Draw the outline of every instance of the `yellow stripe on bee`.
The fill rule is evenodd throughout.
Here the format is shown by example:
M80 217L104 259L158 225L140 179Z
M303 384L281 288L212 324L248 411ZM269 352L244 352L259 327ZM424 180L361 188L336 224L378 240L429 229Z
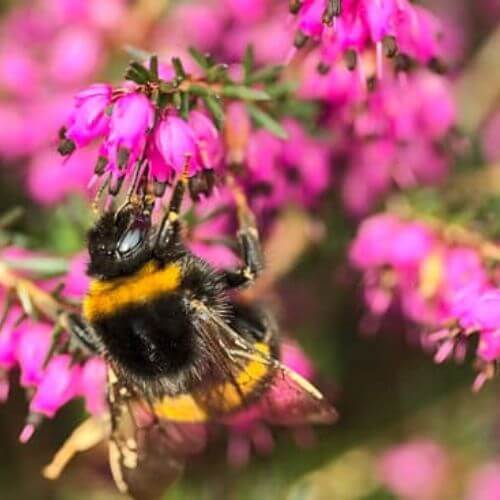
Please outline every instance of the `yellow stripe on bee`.
M114 314L117 311L130 305L136 305L147 302L158 297L162 294L174 291L178 288L181 280L181 266L177 263L171 264L161 268L157 262L150 261L141 268L138 272L131 276L112 280L91 280L88 293L83 304L83 313L85 318L91 321Z
M208 421L210 413L222 414L237 410L244 404L241 396L246 397L251 395L269 372L269 365L257 359L248 362L245 367L235 378L235 383L228 381L214 387L201 397L198 403L191 394L184 394L173 397L164 397L154 408L156 415L160 418L172 421L198 423ZM271 348L265 343L256 343L254 346L257 351L268 356ZM210 408L203 408L203 403L205 399L210 402Z
M190 394L184 394L174 397L165 397L158 403L154 407L154 411L158 418L179 422L187 422L196 423L205 422L208 418L206 413L198 404Z

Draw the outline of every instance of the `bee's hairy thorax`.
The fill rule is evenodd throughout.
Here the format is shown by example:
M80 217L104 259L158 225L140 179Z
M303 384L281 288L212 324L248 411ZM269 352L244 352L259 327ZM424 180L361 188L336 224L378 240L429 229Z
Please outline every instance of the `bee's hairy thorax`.
M92 324L104 347L104 353L116 370L134 386L155 398L167 394L171 395L189 391L192 385L200 382L209 370L208 350L203 348L196 333L190 313L190 301L195 300L201 301L223 317L227 315L229 304L220 275L201 259L187 253L177 260L165 263L151 259L132 275L106 280L95 280L91 282L83 307L85 318Z

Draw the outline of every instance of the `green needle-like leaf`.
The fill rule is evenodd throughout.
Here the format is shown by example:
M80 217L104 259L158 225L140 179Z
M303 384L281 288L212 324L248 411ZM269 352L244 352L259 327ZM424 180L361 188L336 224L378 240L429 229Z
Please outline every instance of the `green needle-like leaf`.
M221 94L226 97L244 100L253 101L266 101L271 99L268 93L262 90L256 89L242 85L227 85L221 88Z
M215 97L211 96L204 96L203 99L206 106L209 111L213 117L216 125L218 129L222 129L224 121L224 111L219 101Z
M288 137L287 133L280 123L270 115L255 105L251 103L247 104L247 109L250 115L257 125L266 129L278 137L282 139L287 139Z

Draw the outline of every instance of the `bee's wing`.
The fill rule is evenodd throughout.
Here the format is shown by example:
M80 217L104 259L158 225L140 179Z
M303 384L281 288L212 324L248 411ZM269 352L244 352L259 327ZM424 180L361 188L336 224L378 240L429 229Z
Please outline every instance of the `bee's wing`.
M302 425L308 423L333 423L337 418L337 412L316 388L304 378L272 357L267 344L250 342L233 330L226 322L203 305L198 303L195 307L196 315L195 325L200 335L216 339L219 351L218 358L225 358L223 366L226 376L226 383L193 393L193 397L206 412L218 420L224 420L224 414L237 414L239 409L256 404L260 418L277 425L290 426Z
M108 378L108 396L110 408L111 428L109 443L109 457L112 474L118 489L123 493L127 493L133 498L148 500L160 498L164 492L182 473L187 452L181 434L175 435L173 427L167 429L160 425L148 409L146 404L135 399L114 375L111 369Z

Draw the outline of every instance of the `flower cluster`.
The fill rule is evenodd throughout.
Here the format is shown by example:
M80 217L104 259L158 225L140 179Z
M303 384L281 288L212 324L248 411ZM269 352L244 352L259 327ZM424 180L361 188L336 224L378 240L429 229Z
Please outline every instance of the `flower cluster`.
M29 316L26 311L30 302L28 292L21 287L18 291L20 297L25 297L24 303L12 303L12 291L0 289L0 300L4 305L5 313L0 334L1 398L4 402L8 398L9 382L9 371L18 367L20 374L20 385L30 394L29 417L20 437L23 442L28 440L43 417L52 418L60 408L76 397L84 398L87 411L95 415L103 414L105 410L105 388L106 370L104 360L95 357L81 358L81 361L66 349L58 349L63 345L68 345L68 338L59 326L55 326L48 321ZM60 296L61 300L80 300L88 287L84 271L84 260L82 255L77 255L70 262L65 281L66 286ZM2 251L1 258L11 266L22 268L23 263L47 257L20 249L11 247ZM38 281L38 286L48 294L58 283L56 278Z
M290 62L290 73L299 75L299 96L306 101L319 101L322 105L318 121L323 130L331 131L329 145L344 204L350 213L361 215L371 210L376 202L393 187L400 188L437 183L446 178L452 157L448 143L456 121L455 105L450 86L446 78L421 67L418 71L401 72L396 75L383 70L383 58L375 58L392 45L394 59L402 69L410 63L409 56L424 63L436 62L436 58L444 49L456 51L451 35L444 39L437 37L438 24L431 13L421 7L405 2L343 2L338 16L333 16L333 26L322 23L322 15L330 5L326 0L297 2L299 25L303 20L306 27L315 24L318 35L325 44ZM276 18L285 16L280 6L271 1L254 2L228 1L222 7L219 2L181 4L174 6L171 15L183 26L203 25L207 28L200 31L200 46L219 56L222 60L239 61L243 58L247 42L252 42L256 60L260 63L282 63L293 36L288 22L277 23ZM161 31L161 42L176 53L186 45L186 30L175 30ZM325 59L325 45L341 43L332 33L348 35L343 51L335 49L336 57ZM356 71L349 71L344 64L344 58L358 63ZM401 38L399 52L396 45L396 35ZM367 93L367 80L372 91Z
M163 66L155 67L156 59L152 57L149 68L134 62L126 75L132 80L117 88L107 84L95 84L76 95L73 109L60 136L59 152L71 158L89 144L100 143L92 184L100 177L111 195L115 196L126 181L137 184L137 179L150 179L155 196L162 196L166 189L182 172L188 176L192 198L198 200L200 194L211 194L215 181L228 173L235 175L248 194L251 203L258 213L272 213L283 205L290 203L306 207L314 205L330 184L330 149L324 142L307 134L298 119L284 118L281 125L256 104L270 99L265 90L239 83L229 82L225 69L221 69L224 82L207 82L201 77L186 73L179 59L173 58L173 67ZM221 105L215 101L219 93L230 98ZM220 132L221 122L214 123L219 117L223 123L223 133ZM177 99L181 99L181 110L177 104Z
M395 60L396 69L407 69L410 63L410 58L424 64L436 65L440 51L439 41L440 25L436 18L427 10L406 0L292 0L291 9L297 16L298 33L295 44L300 47L310 38L321 42L321 59L320 68L326 68L344 58L348 67L351 71L357 66L364 77L381 77L383 73L383 62L384 55ZM371 67L375 67L375 74L371 74Z
M240 105L235 104L228 111L228 146L233 155L246 166L241 178L256 213L271 212L287 204L308 207L315 205L331 183L330 150L326 142L308 136L298 121L290 118L285 119L282 124L287 135L286 139L280 138L266 129L251 130L250 117Z
M88 259L87 253L77 254L67 262L17 247L7 247L0 252L0 302L4 311L0 332L0 400L5 401L8 397L10 376L13 369L20 372L20 385L25 388L29 399L29 415L20 436L22 442L28 441L44 418L53 418L61 407L76 398L84 398L86 411L99 418L106 415L108 409L105 399L107 373L105 359L91 356L72 340L63 317L66 312L76 312L89 286L86 270ZM221 188L210 197L193 204L193 220L187 228L189 245L194 252L218 266L234 266L237 261L235 254L222 242L235 232L234 197L227 188ZM228 440L228 462L236 467L248 462L252 449L261 454L269 453L273 449L272 421L268 421L269 409L265 403L254 405L221 421L227 430ZM308 379L315 378L314 366L294 341L284 340L281 346L281 360L289 368ZM313 438L310 428L291 428L291 433L298 445L307 446ZM286 390L278 386L269 392L268 401L281 399ZM62 266L66 269L62 275Z
M405 317L423 328L420 339L424 347L435 351L435 362L441 362L454 355L457 360L463 360L467 350L472 346L471 337L478 337L478 343L475 354L480 372L473 387L478 390L485 381L493 376L495 363L500 357L500 292L492 263L498 260L499 253L498 246L478 240L467 234L447 234L446 230L440 230L418 221L405 221L391 214L381 214L369 218L362 223L357 236L350 249L350 258L352 265L363 272L364 297L370 313L364 322L366 328L373 328L390 309L398 306Z
M27 167L27 186L34 199L43 203L50 203L60 199L68 192L84 190L91 166L86 155L76 155L71 159L76 175L64 177L57 167L61 165L53 144L61 123L66 120L72 97L77 90L90 82L106 63L112 38L111 33L118 32L127 14L127 6L125 0L111 0L104 3L97 0L82 1L78 0L38 0L13 7L0 21L0 121L8 125L0 129L0 158L17 166L21 158ZM47 179L56 174L61 182Z
M439 183L446 179L452 157L449 145L452 139L456 118L456 107L449 83L441 77L426 71L415 72L403 80L386 76L382 84L366 96L358 77L341 69L332 70L328 75L322 75L311 70L305 71L300 94L306 98L321 99L325 104L324 126L330 130L333 138L333 155L335 164L343 167L340 173L340 188L345 207L351 214L362 215L371 210L381 197L394 187L402 189ZM316 55L312 53L305 65L315 66L317 60Z
M396 445L388 449L379 457L377 466L379 479L389 490L400 498L411 500L438 498L445 486L450 472L450 461L445 450L437 443L429 439L420 438Z
M132 176L138 168L146 167L150 177L162 194L166 184L172 182L175 176L186 171L191 178L204 171L213 170L220 166L222 155L222 142L216 127L206 113L200 110L190 110L187 120L183 119L174 108L158 109L140 87L132 85L115 89L106 84L95 84L75 96L75 104L63 133L63 137L59 149L62 154L71 155L75 148L80 148L99 138L101 142L98 159L95 168L95 175L100 176L109 173L109 187L112 194L117 193L125 178Z
M496 500L500 494L500 464L497 459L484 463L474 468L467 474L457 474L455 457L440 443L425 437L420 437L394 445L382 452L377 461L377 475L382 484L393 494L400 498L409 500L436 499L456 496L457 481L451 480L464 475L464 481L458 481L460 488L464 492L462 498L469 500Z
M186 47L193 45L202 51L211 53L219 59L231 63L240 64L248 45L252 44L256 61L259 65L270 64L281 64L287 57L293 42L293 28L287 21L287 10L284 2L273 0L217 0L205 1L195 0L187 3L176 3L172 5L168 18L159 23L154 35L154 44L160 54L185 56Z

